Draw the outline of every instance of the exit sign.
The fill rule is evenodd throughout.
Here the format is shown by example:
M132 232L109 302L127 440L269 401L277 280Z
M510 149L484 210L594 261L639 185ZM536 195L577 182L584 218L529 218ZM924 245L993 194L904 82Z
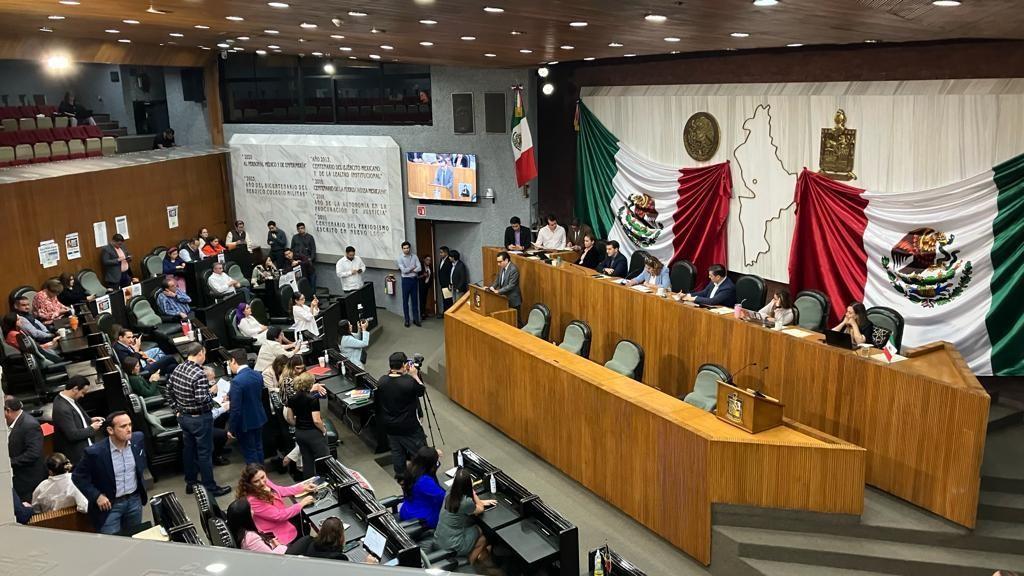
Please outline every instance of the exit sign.
M426 206L422 205L418 205L416 209L416 214L421 217L426 215Z

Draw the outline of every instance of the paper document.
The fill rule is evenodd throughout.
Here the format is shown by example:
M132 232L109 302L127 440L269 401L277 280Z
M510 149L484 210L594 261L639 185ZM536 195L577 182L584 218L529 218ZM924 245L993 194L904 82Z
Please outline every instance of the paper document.
M447 287L443 287L442 290L442 294L444 299L451 299L453 296L451 289Z
M649 293L653 292L651 289L646 286L638 284L636 285L631 286L632 289L643 293Z
M731 314L734 312L733 308L716 307L709 310L709 311L714 314L720 315Z
M458 469L458 467L453 467L449 469L444 473L450 478L454 478L455 475Z
M797 328L789 328L780 331L783 333L792 336L800 338L804 338L812 335L814 333Z

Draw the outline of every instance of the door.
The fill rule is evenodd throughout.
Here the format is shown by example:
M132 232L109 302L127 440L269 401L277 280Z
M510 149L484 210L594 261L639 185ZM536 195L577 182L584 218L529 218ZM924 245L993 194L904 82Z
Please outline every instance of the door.
M437 316L436 280L435 282L436 265L433 261L436 250L434 246L434 221L418 219L415 222L415 239L413 250L418 256L424 269L430 268L430 276L426 286L426 292L423 291L424 286L421 280L420 306L421 318L427 318Z

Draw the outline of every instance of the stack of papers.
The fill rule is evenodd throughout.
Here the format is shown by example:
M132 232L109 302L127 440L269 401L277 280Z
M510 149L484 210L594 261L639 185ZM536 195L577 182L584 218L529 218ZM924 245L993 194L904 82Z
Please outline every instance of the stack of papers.
M631 286L632 289L643 293L650 293L654 291L646 286L639 284L638 284L636 285Z
M356 407L365 405L371 403L372 392L368 389L356 389L346 393L341 400L349 407Z
M812 335L814 333L810 332L797 328L788 328L781 330L781 332L788 335L800 338L804 338Z
M176 337L172 340L174 344L178 345L193 341L193 337L191 335L182 335Z
M734 312L733 308L720 307L710 308L709 312L720 315L730 314Z

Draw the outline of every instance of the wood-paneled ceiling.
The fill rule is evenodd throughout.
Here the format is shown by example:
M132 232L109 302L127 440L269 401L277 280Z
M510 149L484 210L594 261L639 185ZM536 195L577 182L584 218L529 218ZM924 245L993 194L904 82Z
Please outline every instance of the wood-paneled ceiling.
M118 40L177 49L220 50L217 45L227 43L233 49L313 55L318 52L335 59L370 60L373 54L381 60L454 65L518 67L548 62L699 51L848 43L921 41L966 38L1024 39L1024 0L962 0L960 7L935 7L930 0L779 0L773 7L756 6L753 0L569 0L281 0L290 6L274 8L265 0L152 0L43 0L3 0L0 4L0 35ZM649 14L665 16L664 22L652 22L644 17ZM487 12L484 7L501 8L503 12Z

